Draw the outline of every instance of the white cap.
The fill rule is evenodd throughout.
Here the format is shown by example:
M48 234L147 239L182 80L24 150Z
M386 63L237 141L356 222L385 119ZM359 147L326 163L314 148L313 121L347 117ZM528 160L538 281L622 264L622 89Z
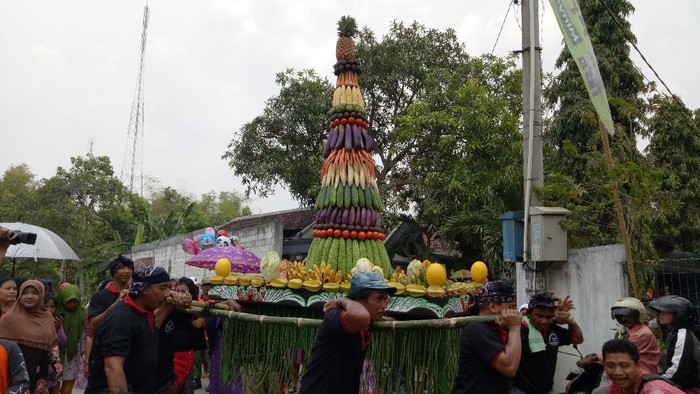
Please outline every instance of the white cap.
M518 311L522 311L524 309L528 309L528 303L526 303L522 304L519 308Z

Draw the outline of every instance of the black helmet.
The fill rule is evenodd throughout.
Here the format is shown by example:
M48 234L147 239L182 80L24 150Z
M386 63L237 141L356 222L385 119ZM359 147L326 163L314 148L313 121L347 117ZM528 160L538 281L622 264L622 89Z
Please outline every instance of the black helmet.
M674 317L673 323L676 328L689 328L693 323L695 319L695 312L694 307L690 301L682 297L675 295L670 295L661 297L660 297L649 302L648 307L653 310L664 312L672 312Z

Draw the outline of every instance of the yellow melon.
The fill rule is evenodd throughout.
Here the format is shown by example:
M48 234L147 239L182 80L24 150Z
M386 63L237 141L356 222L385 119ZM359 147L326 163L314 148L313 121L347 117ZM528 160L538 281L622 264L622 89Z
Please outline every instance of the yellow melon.
M217 260L216 264L215 265L215 272L218 276L223 277L225 277L229 275L231 271L231 264L229 260L224 258Z
M427 268L426 275L426 279L427 283L431 286L444 286L447 279L446 271L443 265L437 263L433 263Z
M471 273L471 278L473 282L482 283L486 279L488 271L487 267L485 263L481 261L477 261L472 264L470 271Z

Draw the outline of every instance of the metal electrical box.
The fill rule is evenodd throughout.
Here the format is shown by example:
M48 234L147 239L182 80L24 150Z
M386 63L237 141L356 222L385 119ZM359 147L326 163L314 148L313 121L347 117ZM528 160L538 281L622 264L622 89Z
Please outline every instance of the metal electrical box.
M530 207L530 214L531 261L566 261L568 256L568 251L567 232L561 228L559 223L572 213L569 210L558 207Z
M499 218L502 222L503 240L503 262L510 262L523 261L523 248L524 226L524 211L509 211L500 216Z

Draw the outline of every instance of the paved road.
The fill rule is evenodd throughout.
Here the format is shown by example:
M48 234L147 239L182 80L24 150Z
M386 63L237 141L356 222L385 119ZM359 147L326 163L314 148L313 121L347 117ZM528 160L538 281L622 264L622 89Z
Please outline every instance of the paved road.
M205 378L202 379L202 384L203 388L201 389L195 390L194 393L197 394L207 394L207 392L204 388L205 388L208 386L209 382L209 380ZM73 391L74 394L79 393L83 394L84 390L76 389L75 389Z

